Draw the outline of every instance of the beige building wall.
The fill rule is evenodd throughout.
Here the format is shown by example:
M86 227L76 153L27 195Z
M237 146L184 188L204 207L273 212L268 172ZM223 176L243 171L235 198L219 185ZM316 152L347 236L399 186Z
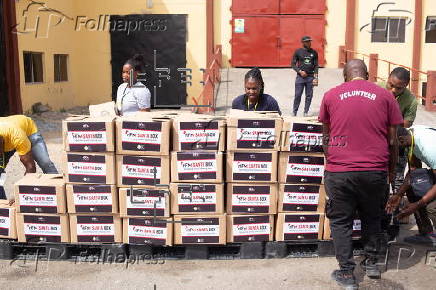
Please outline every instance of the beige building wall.
M76 96L77 96L75 84L79 82L72 65L77 59L77 55L74 49L74 27L72 21L65 21L61 24L56 26L61 16L50 16L50 13L38 11L42 7L35 5L30 6L28 11L26 11L29 1L21 1L16 2L17 20L18 25L17 29L18 35L20 78L21 97L24 111L29 111L34 103L39 102L50 105L55 110L72 107ZM42 83L25 83L23 51L43 52L44 80ZM69 54L69 82L54 82L54 54ZM46 5L52 8L61 11L70 18L74 15L74 10L72 1L66 0L50 0L46 1Z
M199 68L206 68L206 1L152 0L153 8L146 8L146 0L129 0L128 2L115 0L45 0L47 7L61 11L73 19L67 19L58 25L49 29L48 37L36 39L33 34L22 34L18 36L18 44L20 52L21 94L24 111L30 110L32 104L39 102L50 105L54 110L105 102L111 100L112 85L110 35L109 31L93 31L82 28L78 31L75 30L77 16L85 16L89 18L98 19L99 15L106 14L126 15L131 14L187 14L187 24L188 38L186 56L187 54L187 67L192 68L193 84L187 87L188 99L188 104L192 104L192 97L198 98L202 89L201 81L203 75ZM22 51L29 51L44 52L44 82L40 84L25 84ZM64 83L53 83L53 53L64 53L69 54L69 81ZM19 0L17 4L17 18L19 23L23 11L29 3L27 0ZM41 11L35 9L29 12L30 17L36 18L39 14L42 21Z
M403 17L407 18L406 23L410 23L406 25L405 38L405 43L371 43L371 18L373 14L373 10L376 10L378 5L384 1L376 0L359 0L357 7L358 11L355 40L356 38L356 51L360 52L364 54L377 53L380 59L388 60L392 62L408 66L412 66L413 44L414 22L414 1L410 0L406 0L386 1L387 2L395 2L395 5L383 5L375 12L374 16L382 16ZM389 65L384 62L379 62L378 71L378 76L385 78L389 75ZM406 11L410 11L412 13L404 12ZM395 67L391 66L391 70Z
M424 71L432 70L435 71L436 69L436 43L425 43L425 30L426 20L427 16L436 16L436 1L432 0L424 0L423 7L423 25L422 29L423 33L422 38L422 45L421 66L421 70ZM422 75L420 75L420 78L426 78Z
M325 67L332 68L337 68L339 60L339 46L345 45L345 38L346 16L346 5L344 5L345 1L327 0L327 8L328 10L326 14L326 38L325 55L326 63Z

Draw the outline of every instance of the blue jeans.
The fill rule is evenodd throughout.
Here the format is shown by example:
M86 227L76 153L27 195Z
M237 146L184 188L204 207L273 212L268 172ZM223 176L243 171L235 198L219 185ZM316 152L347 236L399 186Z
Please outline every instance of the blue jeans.
M296 78L295 85L295 95L293 109L293 114L296 115L298 111L301 101L301 97L303 93L304 88L305 90L306 97L305 102L304 113L308 113L311 103L313 95L313 83L314 77L312 76L308 76L305 78L302 77L298 74Z
M37 133L33 134L28 137L31 143L32 150L32 154L35 161L45 174L57 174L59 173L54 164L50 159L46 145L46 144L42 136L38 131Z

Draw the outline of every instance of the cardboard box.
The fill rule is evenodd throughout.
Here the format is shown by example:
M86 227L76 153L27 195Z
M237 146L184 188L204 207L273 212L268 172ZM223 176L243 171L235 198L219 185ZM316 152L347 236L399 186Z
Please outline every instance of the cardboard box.
M299 153L285 152L280 152L279 159L279 183L300 184L323 184L325 161L324 155L320 154Z
M65 165L64 172L66 177L67 183L90 184L116 184L115 171L115 157L114 153L73 153L65 152L63 164Z
M321 240L323 236L324 214L318 213L280 213L277 215L276 234L276 240L279 241L304 240Z
M170 187L171 195L171 214L198 214L202 215L207 214L224 214L224 184L197 184L175 183L171 183Z
M258 114L251 114L241 111L238 116L230 115L227 121L227 151L244 151L248 150L253 151L262 151L269 150L278 151L280 147L280 141L282 126L282 119L278 117L277 118L265 116Z
M353 222L353 228L352 237L353 239L357 239L361 238L361 221L360 219L356 217ZM323 235L323 239L326 240L330 240L332 239L330 226L330 222L328 218L325 218Z
M180 215L174 216L174 244L226 244L226 217L224 213L223 215L208 215L204 216L184 215Z
M138 114L138 115L129 116L116 119L117 142L117 154L130 155L169 155L171 119L161 119L155 118L145 115Z
M143 244L158 246L172 246L173 242L173 218L164 219L158 218L157 219L151 218L123 218L123 242L129 244L134 244L145 245Z
M128 187L132 186L137 187L155 187L156 185L163 184L169 185L170 181L170 161L169 156L144 156L122 155L117 155L117 173L118 179L117 183L118 187Z
M115 141L114 134L114 117L103 117L75 116L66 119L62 122L63 132L63 138L64 148L66 151L77 152L112 152L115 150L114 141Z
M16 213L16 220L18 239L19 242L31 242L35 243L40 242L51 242L56 243L63 242L67 243L70 242L70 235L68 218L68 214L28 214Z
M70 214L71 242L74 243L122 243L122 226L120 217L117 215L93 214Z
M109 213L107 214L118 213L118 195L116 185L103 185L95 184L91 185L69 184L66 187L68 211L70 213Z
M231 243L250 242L260 242L273 241L274 231L274 215L227 215L227 242Z
M117 115L116 109L116 105L114 101L109 101L111 102L107 102L99 104L93 105L89 105L89 112L91 117L114 117L114 119Z
M307 120L307 118L287 117L283 117L283 124L281 151L302 152L323 153L323 143L322 124L316 121Z
M195 114L178 117L173 121L173 150L178 152L183 151L199 150L216 151L225 151L226 128L224 119L219 119L213 116L207 117L205 116L200 118Z
M158 188L133 188L132 193L130 188L119 188L119 195L120 213L121 217L133 216L140 217L150 217L148 216L166 217L170 217L170 196L169 191Z
M316 185L294 184L280 184L279 191L278 212L297 212L301 211L306 212L318 212L323 213L325 212L326 194L325 189L323 185Z
M227 175L226 182L247 182L260 183L277 182L277 159L278 153L275 151L270 151L268 152L227 152L227 169L226 173Z
M32 174L26 174L22 179L15 183L15 199L17 212L24 213L46 213L51 214L62 213L66 213L65 186L65 181L62 175L56 174L47 174L36 173Z
M224 183L223 174L223 152L206 152L171 152L171 171L172 175L171 182L188 182L211 183Z
M16 211L14 205L10 206L8 201L6 200L0 200L0 238L13 239L17 239L16 222Z
M277 184L250 184L228 183L227 186L227 214L277 214Z

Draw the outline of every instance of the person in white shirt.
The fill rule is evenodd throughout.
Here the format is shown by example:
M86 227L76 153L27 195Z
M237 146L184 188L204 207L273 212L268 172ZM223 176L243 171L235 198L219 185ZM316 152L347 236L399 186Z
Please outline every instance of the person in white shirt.
M151 94L148 88L144 84L137 80L138 73L144 72L144 59L142 55L136 54L124 64L122 71L123 84L118 87L116 103L118 114L122 116L134 114L138 112L149 112L151 105ZM133 73L133 78L131 81L131 70Z

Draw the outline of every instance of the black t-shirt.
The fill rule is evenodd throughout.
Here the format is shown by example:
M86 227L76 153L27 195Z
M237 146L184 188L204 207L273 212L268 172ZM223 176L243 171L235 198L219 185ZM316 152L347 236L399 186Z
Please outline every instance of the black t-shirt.
M313 49L300 48L295 51L295 52L291 63L292 67L297 73L301 70L306 72L306 73L310 75L317 74L318 72L318 56L317 52Z
M247 111L275 111L279 112L280 115L282 113L281 112L277 101L271 96L267 94L263 94L259 99L259 101L256 106L256 104L247 104L247 98L245 94L243 94L234 99L232 103L232 109L237 109Z

